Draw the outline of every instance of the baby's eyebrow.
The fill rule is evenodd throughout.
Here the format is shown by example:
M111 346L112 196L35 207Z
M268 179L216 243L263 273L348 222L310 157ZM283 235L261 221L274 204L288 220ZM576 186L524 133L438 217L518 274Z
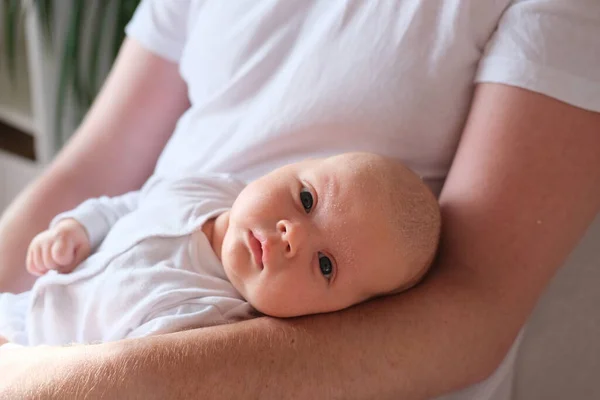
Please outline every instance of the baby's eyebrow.
M318 178L321 188L322 186L321 195L322 198L327 200L330 206L339 191L339 183L332 174L326 173Z

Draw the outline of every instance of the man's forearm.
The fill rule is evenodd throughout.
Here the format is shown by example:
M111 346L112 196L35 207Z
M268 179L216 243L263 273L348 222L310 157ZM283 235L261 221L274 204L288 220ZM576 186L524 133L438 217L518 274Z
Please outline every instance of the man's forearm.
M111 398L127 398L134 395L144 398L197 398L199 392L204 398L217 399L257 398L266 399L374 399L424 399L459 388L482 379L492 371L510 345L511 339L499 340L489 330L507 338L506 331L495 328L503 325L492 308L475 294L440 275L406 294L373 301L342 312L287 320L262 318L235 324L100 345L95 348L105 362L96 364L89 362L87 376L95 376L94 391ZM95 368L100 368L105 372L99 375ZM126 382L117 377L127 376Z

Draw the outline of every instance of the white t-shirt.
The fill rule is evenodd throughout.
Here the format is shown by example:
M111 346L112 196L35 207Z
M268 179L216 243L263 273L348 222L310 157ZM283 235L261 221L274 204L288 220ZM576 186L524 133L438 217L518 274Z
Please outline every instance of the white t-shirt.
M454 156L477 82L497 82L526 88L588 110L600 111L600 1L596 0L411 0L235 0L143 0L126 32L154 52L179 64L181 74L187 83L191 106L180 120L155 169L162 175L176 175L186 171L231 173L248 182L275 168L300 159L357 150L370 151L399 159L422 176L434 191L439 193ZM510 368L516 349L515 345L501 367L487 382L455 395L452 399L499 399L508 397Z
M237 321L255 316L253 310L228 280L221 263L202 231L197 229L207 220L230 208L244 184L227 176L209 174L165 180L158 177L152 177L140 191L112 198L105 197L86 201L75 209L57 216L53 222L66 218L76 218L90 234L93 247L99 246L94 253L69 274L60 274L52 271L39 278L30 291L15 295L8 293L0 294L0 335L16 344L34 346L43 344L54 345L112 341L127 338L180 331L186 329Z

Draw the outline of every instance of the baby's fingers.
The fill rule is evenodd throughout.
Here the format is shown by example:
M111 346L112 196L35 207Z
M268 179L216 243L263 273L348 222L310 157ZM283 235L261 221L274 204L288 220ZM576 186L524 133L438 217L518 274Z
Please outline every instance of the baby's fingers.
M51 253L51 249L53 244L53 242L49 241L51 242L46 242L42 244L41 254L43 266L48 270L55 270L59 266L53 258Z
M66 267L73 263L75 255L75 251L73 241L65 237L59 237L53 244L51 250L51 254L54 261L61 267Z
M32 274L38 276L44 275L48 270L44 265L42 259L42 250L41 246L35 246L29 249L27 260L27 270Z
M30 246L27 251L26 258L26 269L31 273L33 273L34 266L33 263L33 251L34 251L32 246Z

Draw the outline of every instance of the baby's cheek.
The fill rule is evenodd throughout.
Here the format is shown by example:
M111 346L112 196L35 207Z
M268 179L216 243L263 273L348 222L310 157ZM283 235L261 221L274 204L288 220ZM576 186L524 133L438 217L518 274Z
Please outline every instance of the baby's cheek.
M268 287L264 287L256 288L255 294L255 298L260 307L256 307L262 312L268 315L279 317L292 317L313 314L323 312L320 296L312 291L300 282L296 280L290 281L270 282Z
M286 294L286 287L280 284L275 286L273 282L263 282L254 282L248 286L248 300L256 309L265 314L276 317L290 317L290 311L289 298Z
M238 291L242 292L241 287L245 278L242 274L246 261L242 250L235 240L231 240L226 237L223 242L221 257L221 262L223 266L226 276Z

